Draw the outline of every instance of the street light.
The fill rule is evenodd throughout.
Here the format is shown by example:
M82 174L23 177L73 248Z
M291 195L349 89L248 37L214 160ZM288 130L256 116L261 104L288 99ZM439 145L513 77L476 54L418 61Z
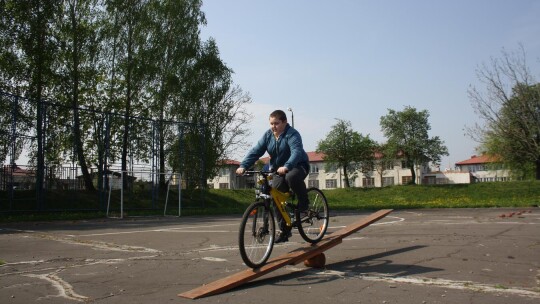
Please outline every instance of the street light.
M292 126L294 129L294 113L292 109L292 108L289 107L287 110L291 112L291 116Z

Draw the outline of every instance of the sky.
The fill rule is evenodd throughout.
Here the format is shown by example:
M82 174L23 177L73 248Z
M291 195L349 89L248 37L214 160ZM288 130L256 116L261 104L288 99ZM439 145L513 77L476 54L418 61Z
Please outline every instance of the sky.
M315 151L318 142L324 139L338 119L351 122L352 129L381 143L386 141L380 127L380 118L388 114L388 110L402 111L406 106L429 111L430 137L439 136L447 147L450 155L442 158L441 169L453 169L456 162L468 159L475 154L478 144L465 134L465 129L481 121L471 106L468 91L472 86L484 91L485 87L475 73L482 64L489 64L490 58L501 58L503 50L518 51L520 43L526 51L528 65L536 81L540 81L540 0L455 0L449 1L427 0L336 0L332 1L312 0L203 0L202 8L208 23L201 29L202 39L214 38L219 48L221 59L234 71L233 78L235 83L251 96L253 102L247 107L254 117L248 128L253 132L246 140L255 143L269 127L268 114L276 109L288 110L289 124L293 113L295 127L301 133L305 151ZM251 146L247 146L231 156L240 161Z

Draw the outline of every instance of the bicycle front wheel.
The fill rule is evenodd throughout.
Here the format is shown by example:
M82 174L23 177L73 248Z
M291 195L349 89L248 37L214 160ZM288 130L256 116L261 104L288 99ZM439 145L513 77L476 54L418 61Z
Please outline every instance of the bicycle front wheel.
M274 217L268 204L264 202L254 202L246 210L242 218L239 233L239 248L241 256L245 264L252 268L259 268L267 261L272 251L275 235L275 226Z
M317 243L323 238L327 230L329 222L329 209L327 201L322 191L317 188L309 188L307 192L308 193L309 205L307 212L303 214L297 211L296 214L296 219L299 233L305 241L312 243Z

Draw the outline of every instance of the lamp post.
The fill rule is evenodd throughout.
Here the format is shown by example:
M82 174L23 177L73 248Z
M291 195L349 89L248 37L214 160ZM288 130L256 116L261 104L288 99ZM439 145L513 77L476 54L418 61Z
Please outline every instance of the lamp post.
M291 112L291 116L292 126L294 129L294 113L292 109L292 108L289 107L287 110Z

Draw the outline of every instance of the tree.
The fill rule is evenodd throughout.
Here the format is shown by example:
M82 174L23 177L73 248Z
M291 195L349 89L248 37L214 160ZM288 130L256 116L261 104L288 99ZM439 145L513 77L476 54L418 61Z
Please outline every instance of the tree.
M106 0L106 14L111 17L106 19L112 23L106 24L107 42L112 49L108 55L111 61L110 65L114 70L109 70L111 83L110 88L111 103L122 113L123 119L121 128L120 151L121 171L128 171L128 156L136 158L139 154L144 155L149 146L144 144L136 145L138 134L146 133L149 126L133 118L137 116L148 117L148 108L146 104L148 97L147 89L150 78L149 72L150 60L147 56L151 47L150 39L151 31L147 31L151 24L149 16L150 9L149 0L129 0L125 1L113 0ZM124 184L127 189L127 178L124 178ZM147 136L142 139L152 140Z
M390 150L388 144L377 144L374 165L374 171L378 174L381 181L381 187L383 187L383 177L389 167L393 167L396 157L392 150Z
M22 1L6 0L1 3L0 16L1 24L0 29L2 36L0 42L5 49L0 52L2 58L0 61L2 73L1 87L14 86L17 93L28 97L40 106L40 101L50 93L51 83L54 76L53 69L54 58L58 47L54 38L55 19L61 9L61 3L57 1L46 1L36 0ZM43 108L38 106L33 109L29 109L27 115L36 117L35 129L37 134L36 139L37 150L33 157L37 163L36 178L36 187L38 191L38 207L42 209L42 194L45 167L44 160L44 138L43 134L44 122Z
M90 164L97 164L100 177L110 163L120 162L123 172L137 161L148 163L151 155L154 166L162 173L174 167L165 161L180 148L191 149L193 159L184 159L197 175L203 177L214 172L216 160L224 157L238 145L249 131L244 127L250 116L243 105L251 102L251 97L232 82L232 70L221 60L216 42L211 38L204 42L200 40L200 26L206 23L201 0L100 0L26 1L0 0L0 89L27 97L37 104L30 104L26 98L0 98L0 106L10 111L0 111L0 159L4 160L11 151L22 149L23 145L19 139L13 144L11 126L12 116L17 115L17 134L38 134L29 149L38 166L37 181L42 182L45 163L55 165L68 161L78 162L85 180L87 189L93 189L93 184L88 173ZM44 98L49 98L54 106L36 106ZM174 146L179 139L185 141Z
M84 106L92 107L92 100L96 97L97 85L99 74L97 67L98 50L97 29L97 18L96 1L64 0L64 12L59 17L57 36L60 43L59 52L57 58L57 74L59 79L55 100L63 103L72 110L66 113L70 117L61 117L68 121L72 118L73 124L70 133L69 139L70 144L64 146L69 150L74 148L74 157L77 161L81 170L86 189L94 191L95 189L88 167L87 154L93 147L84 146L90 134L81 130L89 130L92 125L89 119L84 120L81 116L80 108ZM63 127L63 123L57 123L52 126ZM49 119L60 119L60 115ZM47 134L55 135L55 131L51 131ZM59 149L50 149L54 151Z
M159 164L159 172L165 173L166 150L169 150L175 138L174 128L164 122L177 119L177 113L173 112L175 96L179 96L184 85L187 72L194 61L200 46L199 25L206 23L204 14L201 10L202 1L198 0L152 0L149 4L151 48L146 56L149 60L150 85L148 89L151 94L151 114L157 121ZM165 176L160 174L160 186L165 187Z
M202 180L206 181L206 177L215 175L218 161L226 157L228 152L240 143L242 138L248 131L243 127L250 118L249 114L245 112L244 106L251 102L251 97L232 82L232 70L220 59L218 47L212 38L202 44L194 63L188 72L184 80L181 102L175 105L178 109L173 112L181 114L180 120L193 122L197 126L201 126L200 130L204 136L203 142L196 136L191 136L191 141L184 145L185 149L196 149L200 152L204 152L204 164L203 176ZM195 175L196 172L183 172L184 176L188 174ZM205 182L199 186L207 186Z
M387 143L390 150L394 155L402 154L411 171L411 183L416 185L416 169L417 167L430 162L439 163L443 155L448 155L448 151L442 140L437 136L429 138L428 132L431 128L428 121L429 115L428 111L424 110L419 112L413 107L407 106L403 111L399 112L390 109L386 116L381 117L380 122L381 127L384 134L388 139Z
M338 122L333 126L331 131L327 134L326 138L318 142L316 152L325 154L324 159L328 166L337 166L343 170L345 186L346 188L350 187L350 179L355 177L358 170L364 172L371 171L373 167L374 155L376 144L368 135L364 136L360 133L353 130L350 122L338 119Z
M484 64L476 71L479 79L485 86L485 90L481 91L473 86L469 91L469 95L473 108L483 122L483 126L478 124L467 129L468 135L480 143L479 149L484 153L497 156L515 172L521 172L521 177L532 175L540 181L540 84L536 83L527 66L524 47L520 45L519 52L509 53L503 49L501 58L491 58L490 65Z

